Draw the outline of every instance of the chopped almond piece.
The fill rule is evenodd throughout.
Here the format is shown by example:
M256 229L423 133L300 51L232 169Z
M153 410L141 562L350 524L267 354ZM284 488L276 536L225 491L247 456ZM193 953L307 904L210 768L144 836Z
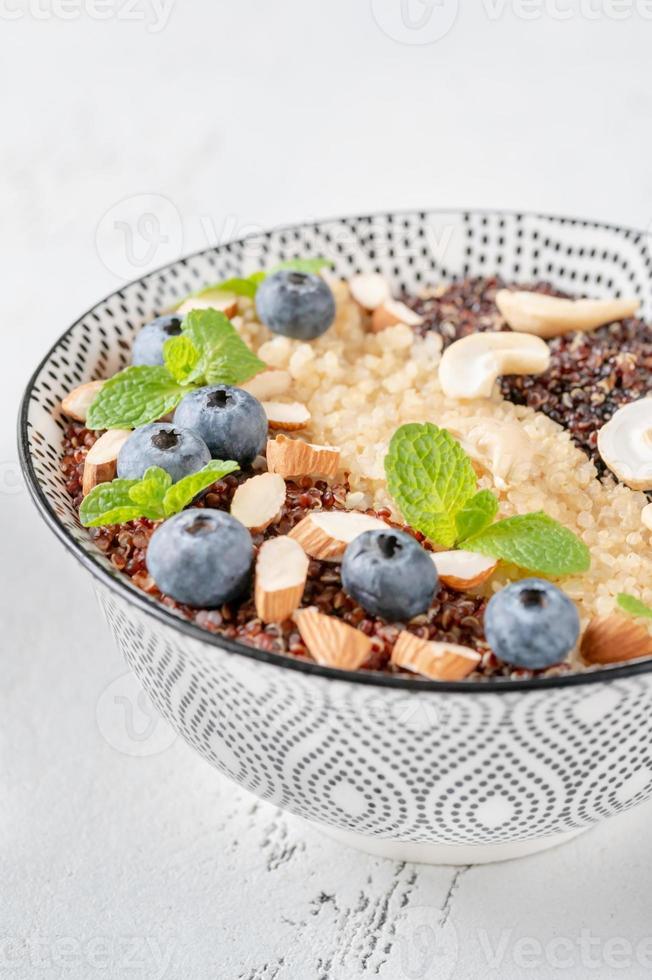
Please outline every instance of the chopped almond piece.
M235 294L216 290L214 293L208 293L202 296L192 297L187 298L177 309L176 312L179 316L184 316L193 310L201 310L211 308L222 312L229 318L236 315L238 308L238 298Z
M339 619L320 613L314 606L296 611L293 617L303 640L316 662L321 665L347 670L358 670L369 657L373 643L370 637Z
M382 305L375 309L372 316L371 325L373 332L379 332L389 327L399 324L404 324L413 327L420 325L423 321L422 317L417 314L405 304L399 301L387 301Z
M452 643L424 640L404 630L399 636L392 653L391 664L435 680L452 681L463 679L475 670L481 659L480 654L470 648Z
M580 650L583 661L590 665L616 663L644 657L652 655L652 638L645 627L636 621L617 613L592 619L584 633L581 641Z
M103 386L105 382L101 380L86 383L79 386L74 389L65 396L61 403L61 410L68 416L78 421L85 422L87 417L88 409Z
M263 543L259 550L256 564L255 599L257 615L265 622L283 622L291 617L301 604L308 572L309 560L300 545L287 536L278 536Z
M367 311L372 311L391 299L390 287L386 279L379 273L366 273L353 276L349 281L349 290L353 299Z
M247 480L236 489L231 504L231 515L255 533L264 530L281 516L286 497L286 489L285 480L279 475L268 473L263 473Z
M374 530L388 530L389 526L379 519L360 512L352 511L337 511L313 511L300 521L290 532L290 536L299 543L307 554L316 559L324 561L340 561L349 543L365 531Z
M497 561L484 555L470 551L460 550L449 551L434 553L431 556L437 570L441 584L456 591L464 591L477 587L489 579L497 567Z
M105 432L92 446L85 457L82 484L82 490L84 497L98 484L108 482L115 478L117 470L117 458L120 449L132 434L132 430L113 429Z
M305 405L297 402L287 403L264 401L262 405L267 416L269 427L273 429L282 429L289 431L304 429L309 423L312 417Z
M261 402L287 394L292 384L292 378L289 371L270 369L263 371L248 381L239 386Z
M292 439L280 435L273 440L269 440L267 444L267 464L270 472L279 474L286 478L320 475L330 478L335 476L339 468L340 452L338 448L311 444L297 439Z

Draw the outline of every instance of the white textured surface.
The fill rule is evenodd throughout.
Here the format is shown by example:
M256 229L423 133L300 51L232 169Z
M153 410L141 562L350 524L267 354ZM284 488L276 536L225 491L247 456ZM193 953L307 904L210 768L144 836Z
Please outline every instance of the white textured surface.
M41 15L58 7L18 0L0 8L0 80L4 105L0 155L3 379L0 396L0 518L3 536L2 631L0 974L15 977L241 978L251 980L453 978L644 977L652 970L649 875L651 806L643 807L549 854L498 867L442 869L395 865L341 848L225 782L138 705L137 694L99 619L89 582L38 520L16 478L13 424L19 392L40 355L73 318L121 281L180 252L257 227L309 217L398 206L459 205L541 209L647 226L652 216L650 111L652 107L649 4L593 2L594 20L574 2L542 3L538 19L524 19L516 4L465 4L448 34L434 44L400 44L381 31L370 10L396 37L419 39L398 18L399 0L322 3L176 0L165 29L152 33L144 21L115 18L93 20L91 0L62 9L83 11L75 20ZM160 223L133 226L139 215L152 212ZM453 0L444 0L437 17L451 14Z

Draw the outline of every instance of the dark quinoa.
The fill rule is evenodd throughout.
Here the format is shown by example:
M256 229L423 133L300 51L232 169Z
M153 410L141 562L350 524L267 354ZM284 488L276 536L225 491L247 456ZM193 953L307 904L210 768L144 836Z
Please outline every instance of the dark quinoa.
M552 367L542 376L508 376L501 379L502 396L515 403L527 405L547 415L569 431L575 443L591 457L601 473L605 471L596 451L597 429L622 405L647 393L652 362L652 331L642 320L630 319L598 329L589 335L576 332L550 341ZM256 614L253 598L215 610L195 610L161 594L147 572L145 558L148 541L156 525L145 518L119 526L90 529L90 536L117 569L130 577L133 583L184 618L211 632L269 651L306 658L310 656L293 623L263 624ZM509 285L497 277L467 278L424 297L402 297L424 320L415 331L423 335L432 331L441 335L445 346L469 333L508 329L494 304L496 291ZM494 656L484 639L483 618L486 602L482 596L440 589L428 613L411 621L406 629L424 639L443 640L472 647L483 656L471 679L481 680L496 676L528 678L536 672L507 667ZM303 605L314 605L327 614L341 618L373 638L373 651L363 669L395 671L388 661L401 627L369 616L342 591L339 565L311 560ZM288 481L285 509L279 522L253 538L257 548L265 538L287 533L312 509L344 509L348 487L305 478L299 482ZM80 424L71 424L66 434L62 467L68 491L77 507L82 502L81 483L85 455L100 433L88 431ZM230 475L210 488L199 505L227 510L236 488L251 472ZM560 296L565 295L544 282L517 287ZM571 665L564 663L537 673L546 676L571 672ZM389 521L389 512L369 512Z
M516 404L526 405L545 414L568 430L575 444L588 454L602 475L606 470L597 452L597 431L622 405L648 394L652 367L652 328L640 319L626 319L601 328L591 333L571 333L550 341L551 367L545 374L536 376L506 376L501 379L502 396ZM416 330L422 334L433 330L441 335L445 346L472 332L507 329L495 305L495 291L508 285L497 277L467 279L452 285L438 295L424 299L406 298L408 305L424 317L424 323ZM519 287L559 296L566 296L543 282Z
M119 525L88 529L95 544L109 559L116 569L130 577L135 585L183 617L207 630L264 650L310 658L295 625L290 621L280 624L263 624L256 614L253 599L211 610L199 610L183 605L160 593L147 571L145 557L148 541L157 524L145 518ZM498 674L509 676L530 676L532 672L512 671L494 657L484 639L483 617L486 600L479 596L440 589L428 613L413 619L407 628L421 638L443 640L468 646L481 653L483 658L478 671L472 676L480 678ZM374 638L372 654L364 667L371 670L394 670L388 662L401 627L370 616L342 591L339 565L311 560L303 605L316 605L322 612L339 617ZM328 486L325 482L305 478L298 483L289 481L285 508L280 521L262 534L254 535L254 546L259 546L265 538L287 533L312 509L344 509L347 485ZM82 502L81 485L85 455L99 434L85 429L82 424L71 424L66 433L62 466L67 489L77 507ZM231 475L213 485L199 505L228 511L236 486L252 474L246 472ZM383 519L389 519L388 511L370 512Z

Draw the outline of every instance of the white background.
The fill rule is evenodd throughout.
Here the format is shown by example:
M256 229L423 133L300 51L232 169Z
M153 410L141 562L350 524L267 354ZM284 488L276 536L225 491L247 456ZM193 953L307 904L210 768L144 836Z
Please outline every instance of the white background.
M640 977L652 971L651 806L627 814L556 852L507 865L454 870L399 866L346 851L231 786L145 711L98 615L89 582L39 521L16 474L14 424L20 392L38 359L68 324L102 295L182 252L274 223L401 206L474 206L545 210L647 227L652 217L652 4L625 0L514 2L467 0L456 15L454 0L442 0L429 11L415 0L403 16L400 0L175 0L160 10L148 0L1 0L0 7L2 341L0 403L1 634L0 977L240 978L258 980L454 977Z

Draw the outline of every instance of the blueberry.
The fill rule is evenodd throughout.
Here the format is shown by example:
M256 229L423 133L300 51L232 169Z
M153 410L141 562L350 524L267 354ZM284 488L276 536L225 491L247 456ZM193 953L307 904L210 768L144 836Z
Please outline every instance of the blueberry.
M388 531L374 530L363 532L347 546L343 559L341 573L344 590L370 614L392 621L407 621L428 610L438 586L438 578L434 563L425 550L408 534L388 528Z
M132 351L132 364L137 365L157 366L164 364L163 349L164 343L172 337L177 336L181 333L182 318L175 314L169 314L157 318L142 328L137 335L134 341Z
M218 385L194 390L184 397L176 410L174 417L175 423L190 428L199 433L209 448L214 458L225 460L235 460L243 467L249 465L265 448L268 430L267 417L261 405L253 396L241 389L224 385Z
M197 433L172 423L154 422L136 429L119 450L117 461L117 477L128 479L138 479L143 476L148 467L157 466L168 472L173 482L201 469L212 459L208 446Z
M268 276L259 287L256 296L256 308L261 321L275 333L301 340L312 340L322 335L331 325L335 317L335 302L332 292L325 281L319 276L293 270L282 270Z
M214 608L238 598L246 591L249 585L253 560L253 546L250 533L239 521L222 511L194 508L183 511L164 522L152 535L147 549L146 560L148 571L162 592L182 603L198 608Z
M578 613L574 604L560 589L545 580L530 578L511 584L494 595L489 602L484 617L486 638L498 658L511 666L539 670L556 664L563 660L576 644L579 634L580 626Z

